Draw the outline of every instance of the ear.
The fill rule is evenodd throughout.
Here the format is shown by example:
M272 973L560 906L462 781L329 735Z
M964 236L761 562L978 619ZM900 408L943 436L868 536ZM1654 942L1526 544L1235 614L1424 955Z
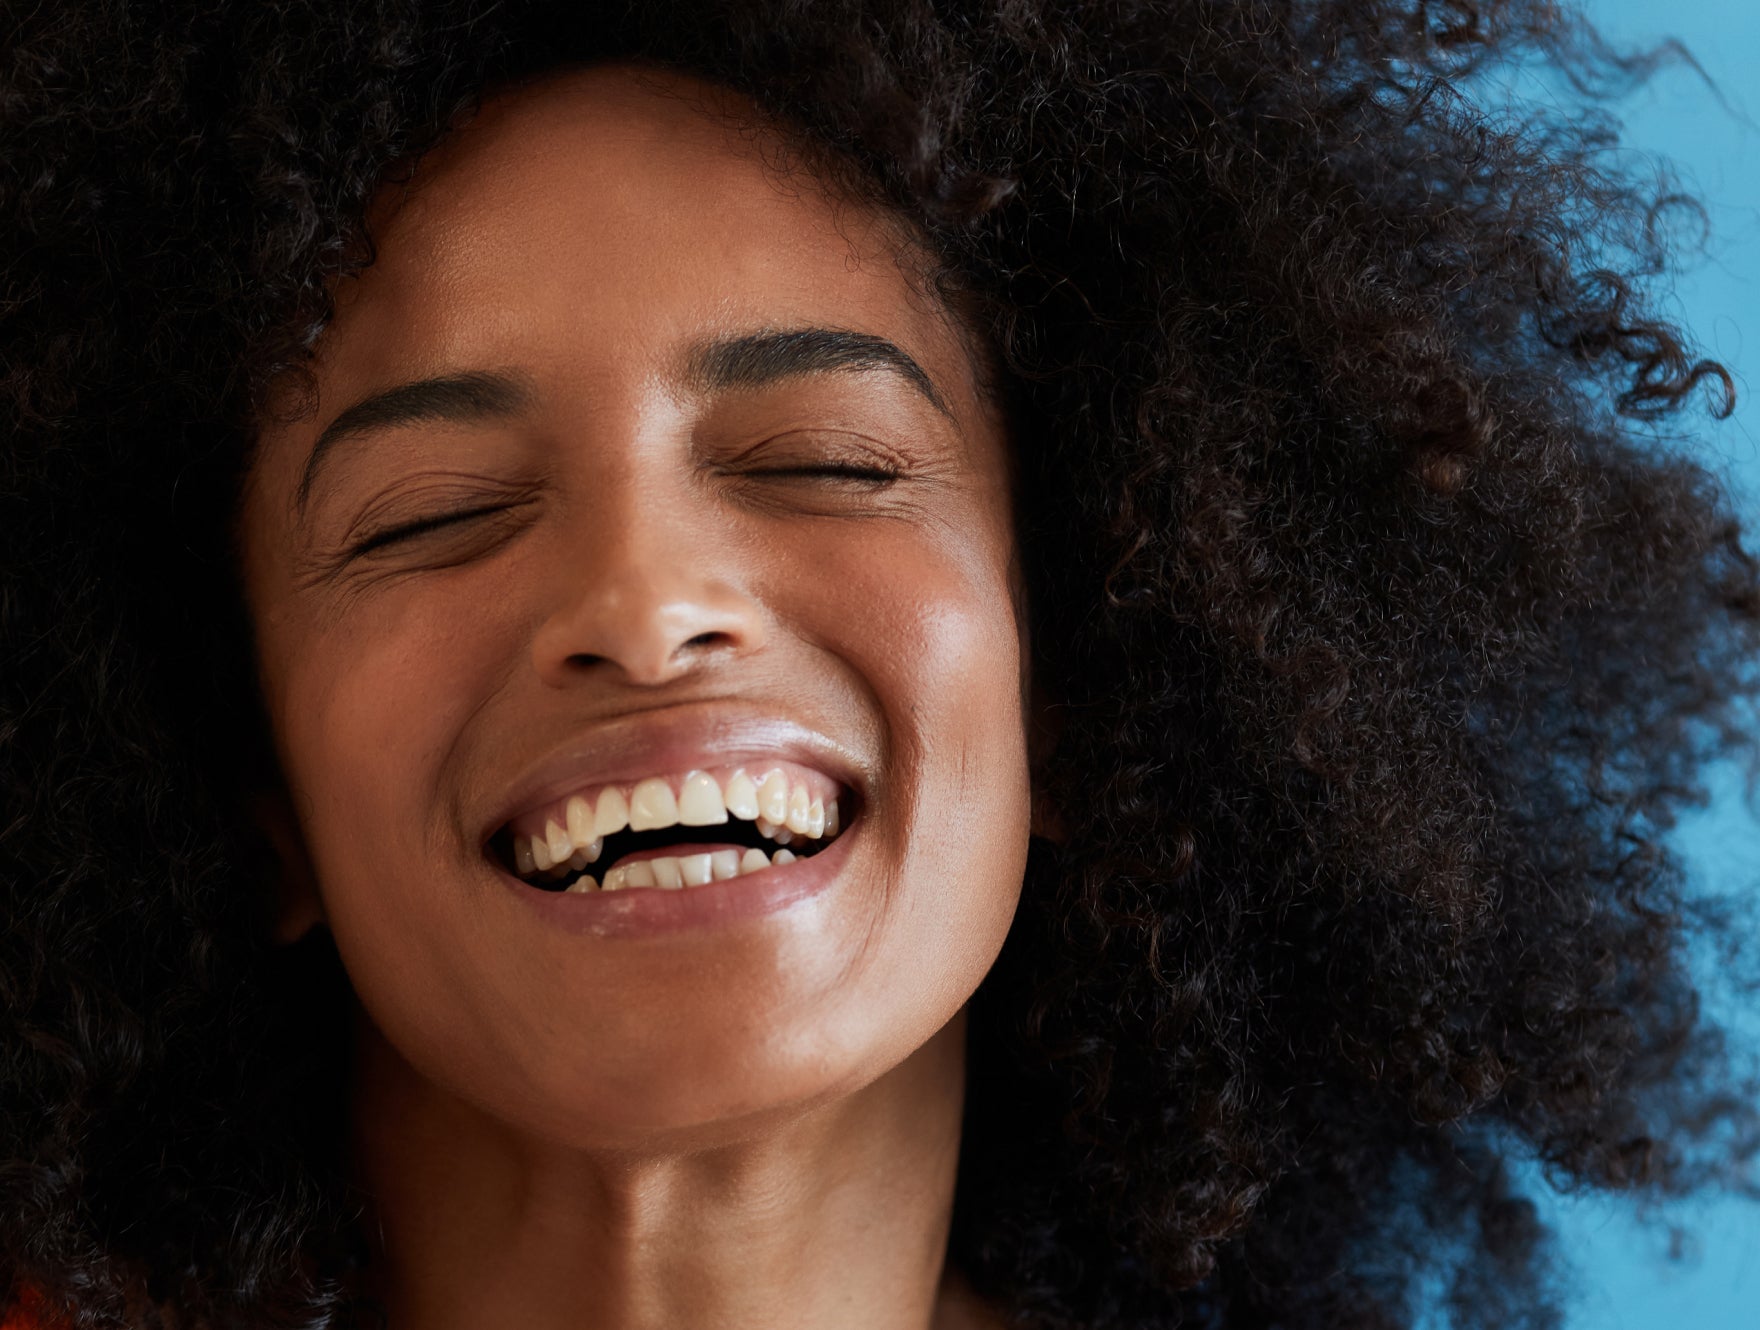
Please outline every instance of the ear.
M284 789L278 787L254 793L249 800L250 815L268 842L273 858L271 869L273 896L271 904L271 937L278 945L297 942L314 928L326 922L314 872L291 801Z

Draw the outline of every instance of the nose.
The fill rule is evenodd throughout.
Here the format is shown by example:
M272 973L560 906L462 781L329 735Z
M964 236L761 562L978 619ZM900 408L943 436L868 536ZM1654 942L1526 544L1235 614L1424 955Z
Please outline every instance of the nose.
M677 512L635 511L640 505L620 506L614 514L602 511L601 520L571 536L552 609L533 638L534 664L543 682L565 688L592 671L611 671L632 685L663 685L723 658L745 654L763 645L767 619L761 603L744 588L727 543L711 539L702 525Z

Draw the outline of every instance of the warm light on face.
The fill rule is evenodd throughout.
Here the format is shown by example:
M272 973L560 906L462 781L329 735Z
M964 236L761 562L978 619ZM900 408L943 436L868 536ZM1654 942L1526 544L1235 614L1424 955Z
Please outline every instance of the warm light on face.
M639 1145L755 1120L852 1091L900 1063L954 1017L995 958L1013 912L1027 853L1028 783L1004 434L951 321L907 274L895 222L802 181L778 182L751 132L703 109L718 94L676 78L601 68L501 98L422 163L412 186L378 201L375 265L339 289L337 316L319 348L316 414L266 430L241 515L263 686L322 912L372 1024L421 1077L519 1129L579 1145ZM545 890L585 871L554 865L588 845L647 857L682 823L693 842L748 851L757 835L826 845L767 871L605 893ZM807 834L834 799L843 823ZM693 770L713 778L717 811Z

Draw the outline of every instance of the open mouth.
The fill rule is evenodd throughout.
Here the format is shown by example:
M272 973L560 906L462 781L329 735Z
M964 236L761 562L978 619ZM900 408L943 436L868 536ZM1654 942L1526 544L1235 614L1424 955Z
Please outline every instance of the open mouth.
M817 854L843 833L855 814L853 792L819 772L791 763L696 771L586 789L512 818L492 836L486 850L504 869L531 887L551 893L694 888L759 872Z

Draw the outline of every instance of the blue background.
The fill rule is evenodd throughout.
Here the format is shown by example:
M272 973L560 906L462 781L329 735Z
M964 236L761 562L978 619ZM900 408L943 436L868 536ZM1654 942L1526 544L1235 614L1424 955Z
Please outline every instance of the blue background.
M1711 236L1700 252L1690 225L1685 230L1665 314L1684 325L1701 350L1733 371L1740 397L1733 417L1717 422L1703 409L1689 408L1670 425L1725 477L1752 529L1748 548L1760 553L1760 260L1760 77L1760 0L1584 0L1585 12L1603 35L1622 52L1652 48L1668 38L1677 38L1704 72L1679 59L1660 67L1645 82L1604 106L1623 125L1613 162L1644 182L1666 168L1706 207ZM1628 1200L1554 1194L1529 1170L1545 1215L1557 1228L1566 1330L1760 1330L1760 1204L1727 1197L1670 1205L1640 1222ZM1698 892L1739 900L1754 945L1760 946L1760 826L1736 770L1713 771L1714 802L1681 823L1674 842L1692 867ZM1738 992L1713 955L1699 956L1709 1015L1728 1029L1740 1047L1760 1053L1760 998ZM1530 73L1491 72L1478 95L1567 105L1572 97L1560 80Z

